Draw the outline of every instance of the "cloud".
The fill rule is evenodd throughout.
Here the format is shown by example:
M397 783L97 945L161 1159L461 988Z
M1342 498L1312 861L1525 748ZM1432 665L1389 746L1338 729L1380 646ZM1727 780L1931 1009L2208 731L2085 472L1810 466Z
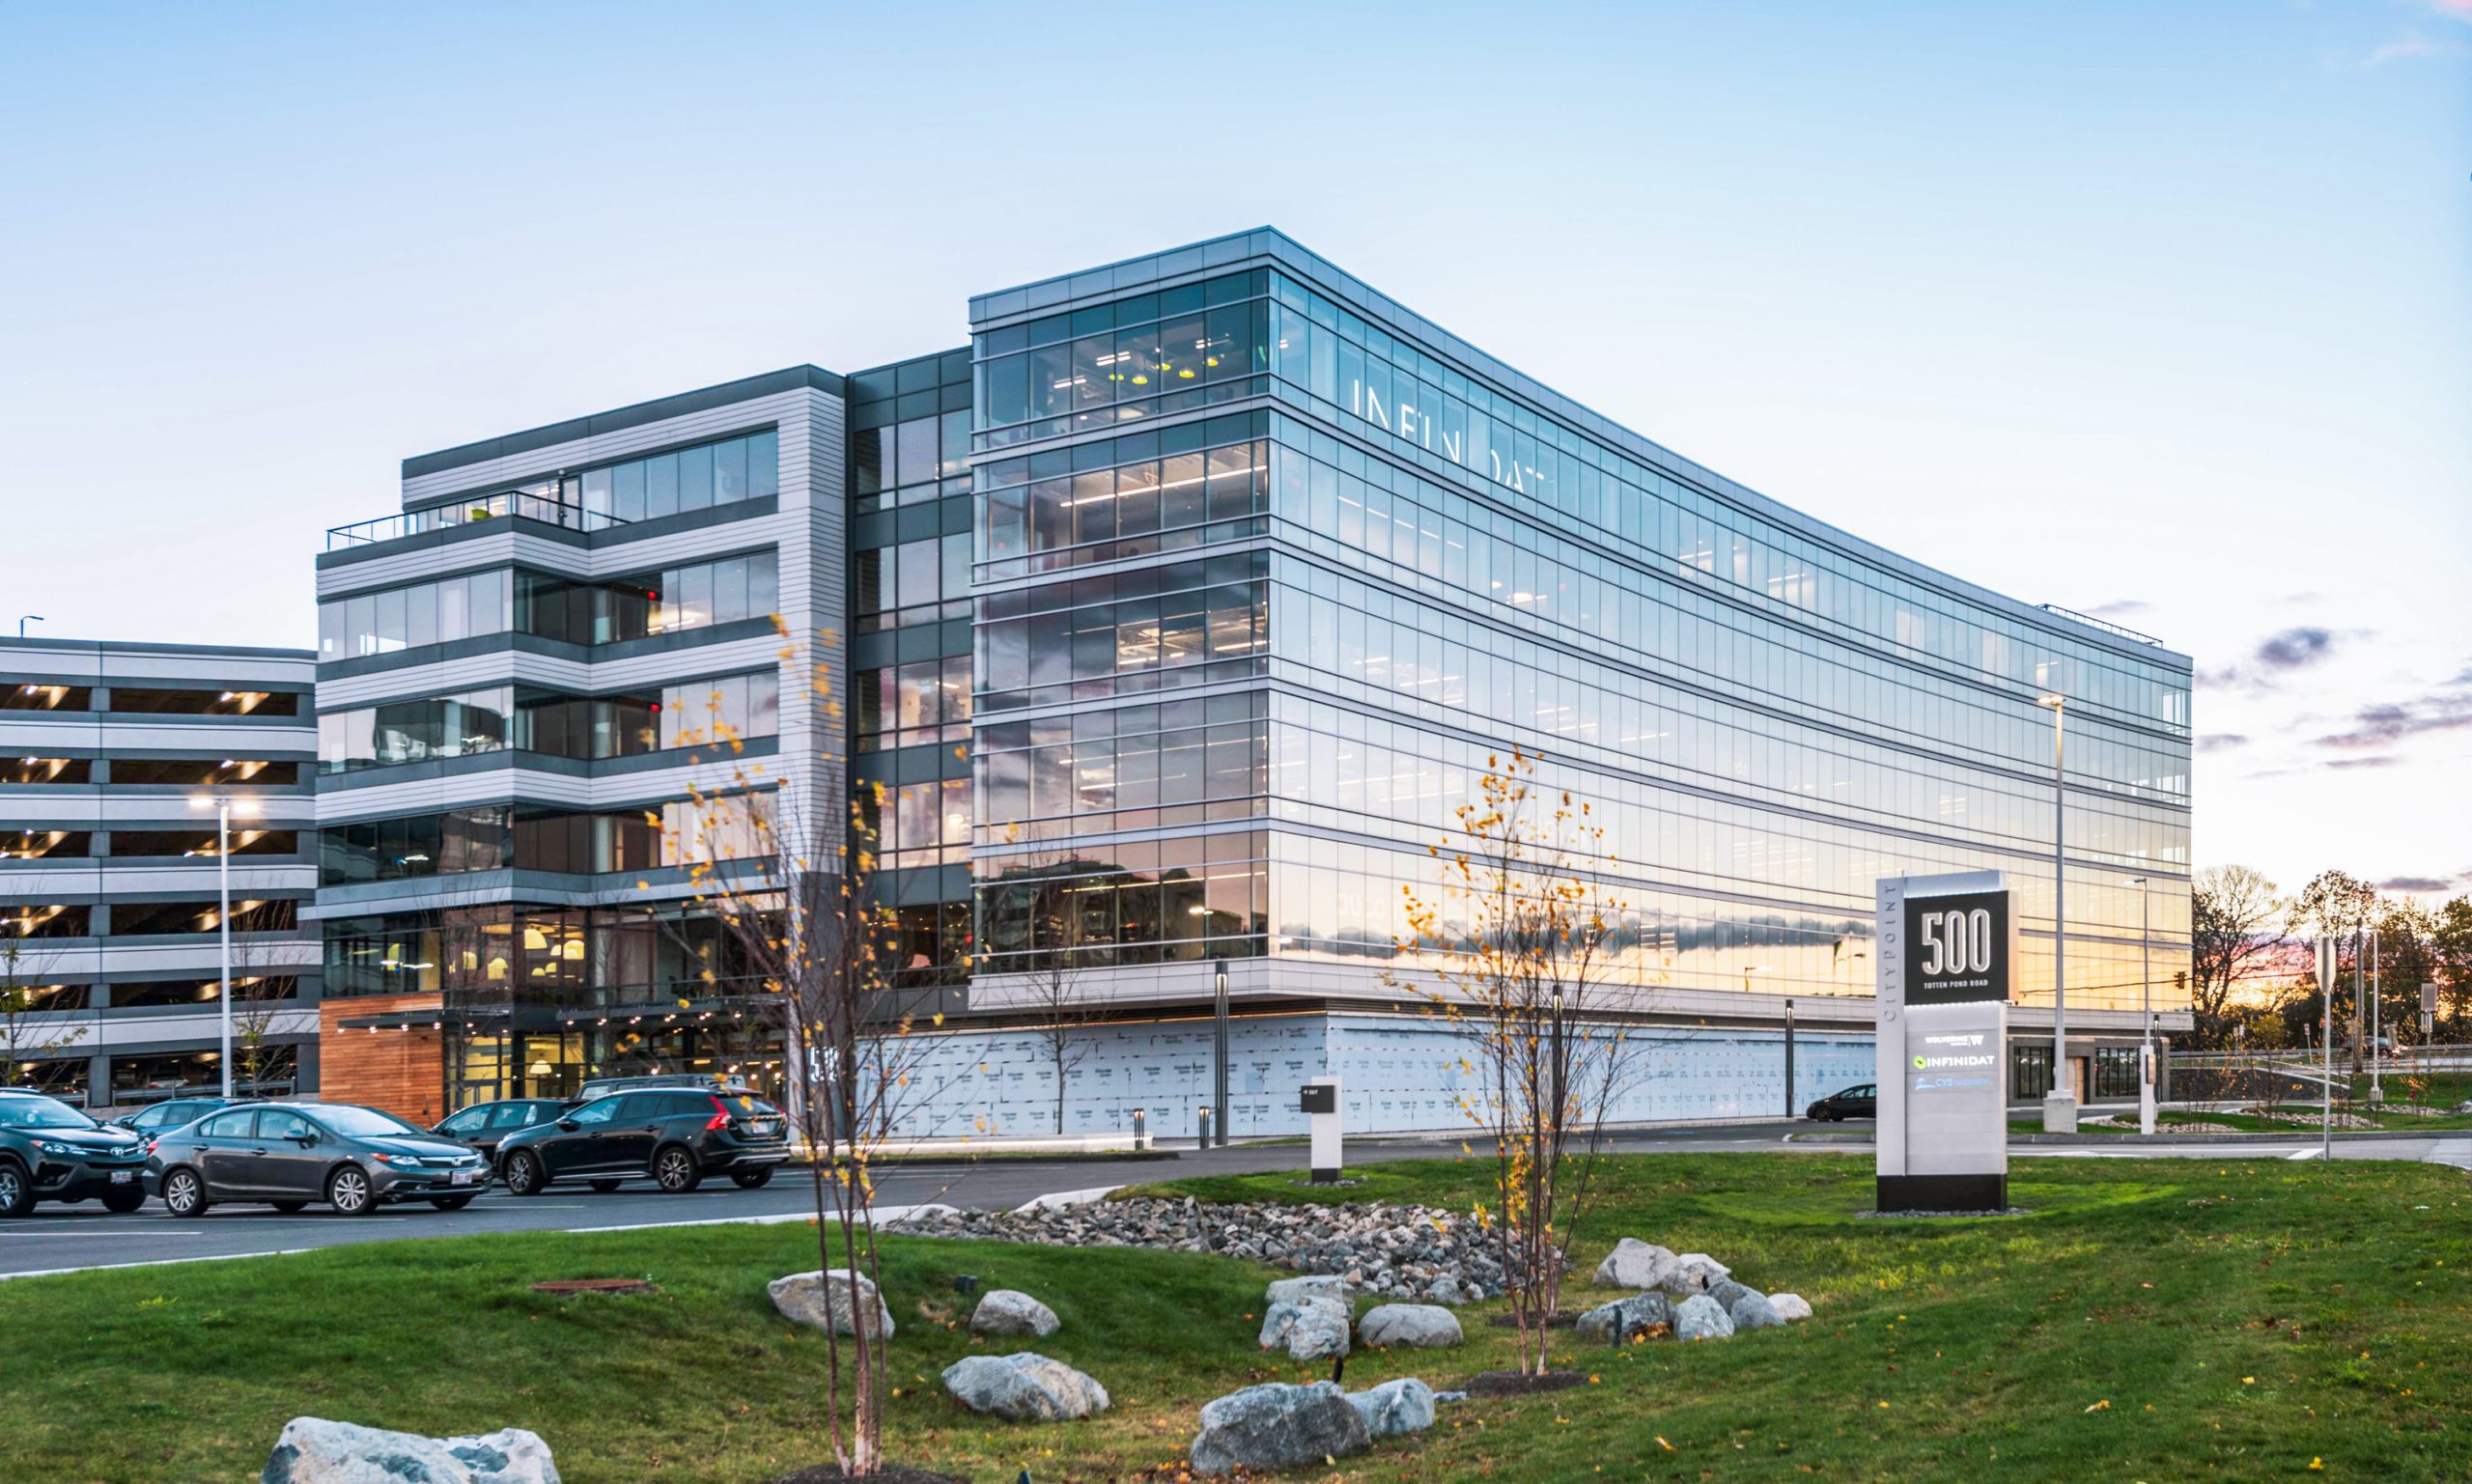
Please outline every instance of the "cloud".
M2196 749L2202 753L2232 750L2248 745L2251 740L2246 734L2216 733L2201 736L2196 742Z
M2417 36L2376 47L2364 58L2361 65L2365 68L2374 68L2392 62L2421 58L2430 55L2434 49L2429 42Z
M2337 769L2379 769L2396 766L2401 760L2391 755L2374 755L2365 757L2329 760L2324 766Z
M2343 641L2353 636L2317 626L2294 626L2270 634L2261 641L2247 660L2202 673L2197 678L2206 686L2272 690L2280 678L2320 664L2333 656Z
M2317 746L2338 749L2364 749L2387 746L2415 736L2472 727L2472 695L2451 690L2398 703L2379 703L2360 708L2348 728L2316 738Z
M2313 603L2324 601L2323 595L2314 591L2302 591L2284 596L2274 601L2280 604L2290 605Z
M2120 600L2096 605L2087 610L2093 616L2117 619L2149 613L2152 611L2152 603L2138 600Z
M2431 14L2472 23L2472 0L2422 0L2422 8Z
M2445 891L2455 883L2452 880L2422 876L2399 876L2376 882L2379 890L2421 893Z

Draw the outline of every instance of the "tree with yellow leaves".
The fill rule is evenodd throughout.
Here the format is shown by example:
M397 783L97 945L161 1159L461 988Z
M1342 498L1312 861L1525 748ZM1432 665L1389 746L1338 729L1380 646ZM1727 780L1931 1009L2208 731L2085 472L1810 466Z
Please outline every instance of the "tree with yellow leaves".
M1439 871L1433 885L1402 887L1406 933L1393 943L1400 963L1389 982L1419 996L1465 1036L1475 1091L1460 1099L1463 1115L1490 1137L1495 1165L1494 1204L1474 1213L1497 1235L1523 1372L1546 1372L1548 1326L1558 1305L1567 1251L1594 1193L1607 1115L1635 1076L1634 1049L1627 1032L1609 1021L1624 943L1623 911L1599 885L1605 835L1588 803L1538 783L1536 756L1517 750L1489 758L1475 798L1456 807L1452 836L1427 849Z
M728 761L717 781L692 789L692 810L664 821L666 857L687 865L697 904L719 923L738 968L755 985L757 1013L781 1034L786 1069L786 1111L810 1149L820 1268L878 1279L872 1168L923 1079L913 1076L924 1046L889 988L885 968L889 915L876 899L873 822L882 810L881 785L872 798L822 798L746 760L744 742L717 717L710 730L684 739L703 750L696 761ZM882 1405L888 1394L883 1340L852 1282L847 1296L856 1332L846 1340L827 1328L827 1398L831 1446L844 1475L862 1476L882 1470ZM830 644L829 633L801 641L775 617L784 673L802 673L814 716L827 723L842 714L828 665L808 662L805 652Z

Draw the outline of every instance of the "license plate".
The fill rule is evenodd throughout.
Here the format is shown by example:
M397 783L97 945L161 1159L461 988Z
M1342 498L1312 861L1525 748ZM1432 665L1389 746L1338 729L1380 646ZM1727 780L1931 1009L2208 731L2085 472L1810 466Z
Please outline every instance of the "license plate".
M110 1172L110 1183L117 1185L133 1183L136 1177L136 1172L131 1170L118 1170Z
M469 1169L453 1171L449 1180L451 1185L465 1185L473 1183L478 1172Z
M759 1137L771 1137L778 1134L781 1131L780 1125L768 1121L761 1121L750 1124L750 1133Z

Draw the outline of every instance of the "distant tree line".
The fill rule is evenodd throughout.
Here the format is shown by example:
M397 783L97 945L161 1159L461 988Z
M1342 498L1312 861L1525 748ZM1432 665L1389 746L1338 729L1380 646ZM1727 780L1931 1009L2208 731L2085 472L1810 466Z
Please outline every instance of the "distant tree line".
M2325 1013L2314 968L2318 942L2331 942L2339 969L2332 998L2336 1039L2357 1061L2367 1042L2374 965L2377 1033L2391 1045L2472 1043L2472 898L2460 894L2433 909L2384 892L2340 869L2323 872L2289 896L2256 869L2227 864L2198 873L2192 890L2192 999L2196 1045L2201 1050L2281 1049L2315 1044ZM2420 1029L2421 985L2439 986L2434 1026L2426 1038Z

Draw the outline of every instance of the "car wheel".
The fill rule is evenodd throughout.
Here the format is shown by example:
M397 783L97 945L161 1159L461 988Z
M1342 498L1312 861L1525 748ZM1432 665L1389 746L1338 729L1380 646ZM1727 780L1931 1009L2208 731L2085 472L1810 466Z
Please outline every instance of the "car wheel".
M20 1166L11 1161L0 1161L0 1218L16 1218L31 1215L35 1202L31 1183Z
M474 1197L468 1194L431 1198L431 1202L437 1210L450 1212L461 1210L470 1205Z
M184 1218L203 1215L210 1206L201 1176L195 1170L185 1167L176 1167L165 1174L162 1181L162 1195L167 1213L173 1217Z
M763 1187L772 1179L773 1171L770 1166L760 1169L737 1171L731 1173L731 1180L741 1189L751 1190Z
M284 1214L295 1214L305 1209L307 1202L300 1200L277 1200L269 1203L276 1212Z
M615 1179L595 1179L588 1182L590 1189L599 1193L609 1193L619 1190L623 1182Z
M531 1196L539 1193L548 1183L539 1158L529 1151L520 1150L508 1156L503 1172L503 1179L510 1192L519 1196Z
M142 1186L132 1183L126 1186L111 1186L101 1197L101 1202L105 1209L115 1215L123 1215L134 1212L142 1206L146 1197Z
M666 1193L688 1193L697 1189L702 1179L702 1172L692 1152L682 1146L672 1145L656 1153L653 1165L654 1176L660 1189Z
M339 1215L350 1217L365 1216L375 1210L376 1202L369 1175L357 1165L346 1164L331 1173L326 1186L326 1200Z

